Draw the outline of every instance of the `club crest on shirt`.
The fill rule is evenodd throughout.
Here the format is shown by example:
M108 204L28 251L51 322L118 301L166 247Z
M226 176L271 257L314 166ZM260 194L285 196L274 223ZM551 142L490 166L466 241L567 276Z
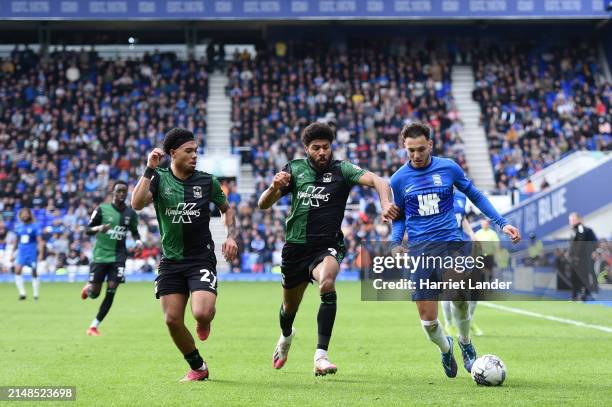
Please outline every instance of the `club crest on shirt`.
M127 225L129 224L130 218L129 216L125 216L124 219L124 224Z
M194 186L193 189L193 194L194 198L198 199L202 198L202 187L200 186Z
M323 173L322 182L325 183L330 183L332 180L332 174L330 173L325 173L324 175Z
M432 177L434 186L441 186L443 185L441 176L438 174L433 174Z
M172 191L170 187L169 186L165 188L165 194L167 195L171 195L172 193Z

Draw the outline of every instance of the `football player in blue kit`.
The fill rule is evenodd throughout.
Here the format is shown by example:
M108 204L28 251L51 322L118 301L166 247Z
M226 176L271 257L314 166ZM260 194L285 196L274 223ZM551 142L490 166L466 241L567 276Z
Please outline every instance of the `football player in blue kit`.
M19 292L19 300L26 300L26 294L22 272L24 266L30 267L32 274L32 280L33 296L36 301L39 296L40 281L37 272L37 262L40 261L43 253L44 246L39 225L36 223L31 211L29 208L22 208L19 213L19 217L20 223L15 226L16 244L12 259L14 263L15 277L15 283Z
M453 245L447 242L455 242L460 245L463 237L458 227L453 207L453 187L466 194L470 201L507 234L514 244L520 240L519 230L498 213L485 196L473 184L458 164L449 159L432 156L433 143L430 138L431 130L426 124L415 122L402 128L401 135L410 160L391 177L391 182L395 203L400 208L401 216L393 222L392 246L399 251L406 231L412 247L414 242L428 244L432 242L446 242L449 247ZM442 281L442 275L446 270L422 267L411 273L411 280L417 284L412 298L416 303L422 326L428 338L438 346L442 354L442 364L447 377L456 377L457 367L453 354L453 340L451 336L446 336L438 320L438 296L441 291L420 286L419 281ZM470 323L468 301L456 301L456 316L459 332L459 346L462 352L464 366L469 373L476 358L476 351L470 339Z

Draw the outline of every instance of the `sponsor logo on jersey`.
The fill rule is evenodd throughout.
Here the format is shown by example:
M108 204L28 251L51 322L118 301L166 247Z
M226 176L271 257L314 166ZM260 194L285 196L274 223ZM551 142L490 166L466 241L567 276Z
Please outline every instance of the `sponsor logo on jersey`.
M325 173L324 175L323 173L322 182L325 183L330 183L332 180L332 174L330 173Z
M432 177L434 186L441 186L443 185L441 176L438 174L433 174Z
M320 201L328 202L329 200L330 193L324 194L325 188L326 187L308 186L306 191L298 191L298 195L297 198L302 200L302 205L313 207L320 207Z
M166 187L165 190L165 194L167 195L171 195L172 193L172 191L170 187Z
M176 208L166 208L165 215L171 217L172 215L172 223L192 223L191 216L200 217L200 209L194 209L197 203L179 203Z
M193 194L194 198L198 199L202 198L202 187L200 186L194 186L193 189Z
M112 229L110 229L106 232L110 239L113 240L124 240L127 234L127 228L124 226L116 226Z

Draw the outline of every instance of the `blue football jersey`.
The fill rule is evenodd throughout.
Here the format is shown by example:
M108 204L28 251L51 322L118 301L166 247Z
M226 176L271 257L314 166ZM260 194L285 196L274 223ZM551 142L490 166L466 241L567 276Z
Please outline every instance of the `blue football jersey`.
M37 239L40 234L40 229L38 224L34 223L27 224L19 223L15 228L15 233L17 236L18 242L18 246L17 250L19 255L32 254L37 254Z
M391 185L395 202L403 216L399 219L393 222L393 242L400 244L407 229L409 241L459 241L463 239L462 232L457 226L457 221L454 210L454 187L465 193L478 208L495 223L502 227L508 223L492 206L488 199L477 189L459 166L453 160L432 156L430 164L424 168L413 168L409 162L400 168L391 178Z

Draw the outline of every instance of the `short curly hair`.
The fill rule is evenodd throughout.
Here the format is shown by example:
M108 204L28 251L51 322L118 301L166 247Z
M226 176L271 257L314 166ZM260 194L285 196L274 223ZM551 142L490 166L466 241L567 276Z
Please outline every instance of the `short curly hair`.
M423 136L428 140L430 139L431 129L427 124L420 122L415 122L404 126L400 134L401 134L403 140L406 140L406 138L417 138Z
M174 128L167 132L164 138L163 145L163 149L164 153L169 155L171 149L176 149L186 142L194 140L194 134L190 130L183 128Z
M332 143L334 139L334 133L331 127L324 123L318 122L314 122L309 125L303 130L301 138L302 142L307 146L314 140L320 139L327 140Z

